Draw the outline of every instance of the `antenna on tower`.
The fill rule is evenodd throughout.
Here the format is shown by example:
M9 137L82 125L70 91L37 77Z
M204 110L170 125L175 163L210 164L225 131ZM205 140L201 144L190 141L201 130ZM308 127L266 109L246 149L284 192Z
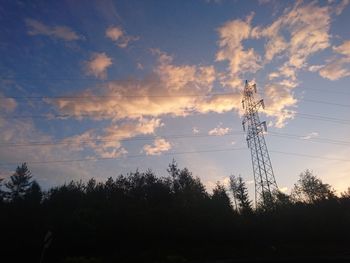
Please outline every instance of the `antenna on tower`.
M258 207L271 208L273 205L273 197L272 195L274 191L278 190L273 171L271 162L263 133L267 131L266 121L260 122L258 111L260 107L264 108L265 106L263 100L255 100L254 95L256 92L256 84L250 85L246 79L243 94L242 104L245 111L242 122L243 126L243 130L247 132L246 138L248 146L251 152L251 155L255 186L255 206Z

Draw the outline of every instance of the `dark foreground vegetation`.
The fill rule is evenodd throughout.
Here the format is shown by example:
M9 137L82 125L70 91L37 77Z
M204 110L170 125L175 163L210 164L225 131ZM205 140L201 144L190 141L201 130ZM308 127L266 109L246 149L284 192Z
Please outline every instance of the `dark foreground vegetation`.
M245 260L304 260L337 259L344 262L350 259L350 191L337 196L330 187L308 171L301 174L290 196L277 192L273 195L273 204L269 207L263 206L253 209L248 197L246 186L242 178L231 176L231 185L227 189L218 183L212 194L208 193L199 179L193 177L187 169L179 169L174 161L169 167L167 177L156 177L152 171L131 173L125 176L121 175L102 183L91 179L87 183L73 182L42 192L25 164L19 166L12 177L2 182L0 203L1 251L0 258L2 262L233 262Z

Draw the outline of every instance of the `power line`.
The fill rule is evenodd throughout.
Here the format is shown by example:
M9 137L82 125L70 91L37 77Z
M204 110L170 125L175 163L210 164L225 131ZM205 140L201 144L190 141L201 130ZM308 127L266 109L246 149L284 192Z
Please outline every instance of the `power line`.
M1 77L0 75L0 80L21 80L42 81L82 81L99 82L103 83L108 82L115 81L119 81L122 79L110 79L112 78L106 79L86 78L65 78L57 77L43 78L23 77ZM320 92L333 93L331 94L337 93L342 94L346 94L350 95L350 93L349 92L341 91L334 90L321 88L321 89L309 87L298 87L300 88L304 88L306 91L309 90Z
M344 124L350 124L350 120L348 119L341 119L327 116L321 115L317 115L304 113L300 112L284 111L276 111L265 109L266 112L277 113L295 114L296 115L302 118L309 119L319 120L332 122Z
M350 159L349 159L331 158L318 155L314 155L304 154L292 152L288 152L272 150L270 151L276 153L280 154L296 156L303 157L311 158L316 159L328 160L335 161L346 162L350 162Z
M63 160L36 161L26 161L27 163L32 164L37 164L41 165L57 163L66 163L81 162L92 161L113 160L117 160L121 157L97 157L95 158L69 159ZM350 162L350 159L331 158L318 155L300 154L302 153L289 152L274 150L269 151L278 154L289 155L308 158L326 160L344 162ZM222 152L233 151L248 150L245 148L228 148L224 149L219 149L205 150L191 151L163 153L162 155L169 156L175 155L192 154L207 153ZM144 155L138 154L140 155L135 155L123 156L124 158L159 157L159 155ZM20 161L16 162L0 163L0 166L19 165L17 164L22 162Z
M350 141L336 140L327 138L317 137L312 137L308 138L308 135L300 135L284 133L268 132L269 135L277 137L280 137L288 139L294 139L301 140L307 142L328 143L327 144L343 145L346 146L350 145Z
M127 95L123 94L113 95L101 95L79 96L5 96L7 97L1 96L0 99L18 99L39 100L43 100L47 99L52 100L59 100L63 99L72 100L97 99L101 99L122 98L161 98L166 97L164 98L179 97L199 97L222 96L228 96L240 94L231 92L229 93L219 93L197 94L176 94L152 95L154 94L146 95Z
M34 161L28 162L27 160L27 163L34 164L41 164L62 163L81 162L90 161L111 160L116 160L120 157L98 157L94 158L72 159L61 160L41 161ZM177 152L173 152L163 153L162 155L170 156L174 155L191 154L206 153L219 152L230 151L241 150L245 150L245 148L241 147L243 148L233 148L221 149L205 150L191 151ZM137 155L133 155L123 156L121 157L130 158L151 157L159 157L159 155L145 155L139 154ZM17 162L10 162L8 163L0 163L0 166L13 165L15 165L19 163Z
M239 134L244 134L241 132L232 132L227 134L221 135L206 135L208 134L192 135L187 134L181 135L176 135L154 136L142 137L124 138L120 138L116 137L112 139L87 139L80 141L76 142L72 141L63 141L47 142L33 141L26 143L0 143L0 147L9 147L36 146L41 146L64 145L69 145L73 144L74 145L78 144L78 145L87 143L96 142L101 142L124 141L134 141L153 140L160 137L166 139L174 139L191 138L214 137L219 137L223 136Z
M245 133L236 131L238 132L230 132L226 134L220 135L199 134L195 135L191 134L184 134L164 135L156 136L158 135L146 136L142 137L142 136L130 138L122 138L115 137L112 139L87 139L79 141L64 141L64 139L57 141L31 141L23 143L0 143L0 147L21 147L44 146L69 145L81 145L91 143L100 143L118 141L122 142L129 141L146 141L153 140L157 138L170 139L182 139L191 138L222 137L236 135L242 135ZM280 137L286 139L292 139L301 140L305 142L313 142L330 144L347 146L350 145L350 141L337 140L326 138L319 137L307 138L307 135L294 134L273 132L269 132L269 136Z
M300 99L298 100L309 102L321 104L325 104L330 105L344 107L350 107L350 105L348 104L333 103L333 102L322 101L310 99Z
M96 116L95 116L87 114L78 115L64 114L47 114L45 115L0 115L1 118L10 119L59 119L78 118L101 117L108 119L108 118L112 118L112 115L100 114ZM348 119L343 119L326 116L320 115L309 114L300 112L284 111L277 111L269 110L265 109L265 112L276 113L296 114L295 115L305 119L310 119L329 122L341 124L350 125L350 120ZM142 113L134 113L137 114L144 114Z
M171 94L156 95L152 94L146 95L127 95L123 94L113 95L101 95L79 96L1 96L0 99L13 99L42 100L80 100L80 102L92 102L83 100L90 99L88 100L95 99L99 99L99 100L103 99L124 98L160 98L183 97L200 97L223 96L227 96L238 95L240 92L226 92L224 93L218 93L196 94L175 94L169 95ZM310 99L298 98L298 100L303 101L314 103L331 105L335 106L346 107L350 107L350 104L342 104L333 102L314 100L315 99ZM288 96L279 96L283 98Z

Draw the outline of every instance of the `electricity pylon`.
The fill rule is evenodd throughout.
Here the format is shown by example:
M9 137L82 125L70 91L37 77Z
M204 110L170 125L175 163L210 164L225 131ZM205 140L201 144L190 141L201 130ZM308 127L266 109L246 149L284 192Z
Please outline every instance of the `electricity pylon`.
M269 155L264 136L264 133L267 129L266 122L260 122L258 111L260 107L264 108L264 104L263 99L259 100L255 100L254 95L256 92L256 84L248 84L248 81L246 80L243 93L242 106L245 111L242 122L243 130L247 132L246 138L249 149L250 147L253 170L255 186L255 203L256 207L260 206L267 208L271 207L273 202L272 193L278 189L275 179Z

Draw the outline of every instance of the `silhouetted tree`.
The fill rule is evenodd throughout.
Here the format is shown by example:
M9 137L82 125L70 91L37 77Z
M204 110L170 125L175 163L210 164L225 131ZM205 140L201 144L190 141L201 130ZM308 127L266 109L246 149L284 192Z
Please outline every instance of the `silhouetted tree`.
M43 199L42 192L35 180L18 195L23 197L21 202L2 202L0 206L0 221L3 244L1 258L8 261L35 262L40 254L45 234L49 229L53 234L52 243L45 253L45 262L91 261L104 262L195 262L214 261L215 257L240 259L242 255L249 258L264 255L268 257L276 254L270 250L272 245L278 249L278 255L285 256L307 253L323 253L332 254L343 249L347 252L350 242L346 237L350 235L350 189L339 198L328 200L331 190L318 179L306 177L310 181L317 185L316 197L309 200L320 200L312 203L291 202L291 197L279 191L273 193L272 197L277 209L267 210L252 209L246 185L241 176L230 178L230 189L234 195L239 213L234 213L229 197L223 184L218 183L209 195L199 178L195 178L187 168L179 169L174 160L168 167L168 177L158 177L150 169L145 172L136 171L100 182L92 178L85 183L75 181L48 189ZM300 178L297 184L300 190L304 194L303 182ZM9 179L13 183L12 190L17 181Z
M0 178L0 202L3 202L4 197L5 193L2 188L3 184L2 183L4 179L2 178Z
M225 187L218 182L217 181L216 187L213 189L212 200L217 204L230 209L232 208L230 199L228 195L227 194Z
M232 197L233 195L234 207L237 212L238 211L238 207L236 195L237 191L237 178L233 175L231 175L230 178L230 190L231 190L233 194Z
M291 205L292 203L291 197L288 195L278 190L277 190L272 193L273 201L274 205L277 207L286 207Z
M5 185L5 187L9 190L7 193L7 198L13 201L19 199L23 198L27 191L30 187L32 183L31 178L32 180L32 176L30 171L28 168L26 163L24 163L20 166L18 166L15 172L10 178L10 179Z
M347 190L341 193L341 197L344 198L350 198L350 187L348 187Z
M26 200L33 204L40 204L40 203L42 199L43 195L40 185L34 180L26 191L25 196L25 200Z
M294 186L292 190L292 196L295 201L299 202L314 203L323 200L333 198L335 197L334 191L332 190L330 185L322 182L321 179L317 178L310 170L306 170L305 172L301 173L297 182Z
M248 214L252 212L252 207L251 202L249 198L248 190L242 177L238 175L238 179L233 176L231 176L230 179L230 188L238 205L240 213L244 214Z

